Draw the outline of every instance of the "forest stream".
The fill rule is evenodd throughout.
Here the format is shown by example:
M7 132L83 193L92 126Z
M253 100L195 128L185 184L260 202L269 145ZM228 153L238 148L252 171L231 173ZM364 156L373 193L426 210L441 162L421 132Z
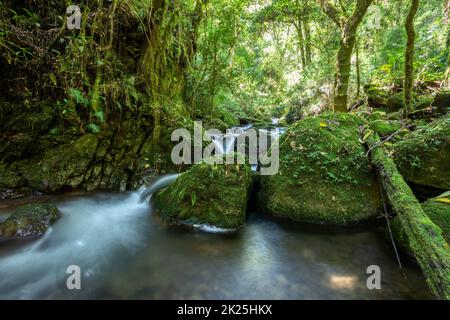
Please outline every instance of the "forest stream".
M450 300L450 0L408 1L341 0L119 0L79 1L36 0L0 2L0 300L221 300L230 314L254 315L269 314L271 305L225 305L231 300ZM206 304L188 309L186 301L176 315L211 315ZM336 315L336 308L314 308L314 313L327 309ZM285 309L273 307L273 314Z
M252 212L248 215L245 228L235 233L207 226L197 226L194 232L181 228L168 228L162 225L143 195L149 196L149 187L136 192L63 195L52 198L63 216L40 240L0 243L0 299L249 299L427 299L431 297L423 276L417 266L405 265L403 276L397 264L391 247L381 234L363 227L350 230L336 227L310 226L269 217ZM366 268L373 264L379 265L383 271L382 290L366 290ZM66 285L68 262L80 266L82 273L82 290L68 291ZM13 208L24 203L27 198L10 202L1 210L0 221L4 220Z

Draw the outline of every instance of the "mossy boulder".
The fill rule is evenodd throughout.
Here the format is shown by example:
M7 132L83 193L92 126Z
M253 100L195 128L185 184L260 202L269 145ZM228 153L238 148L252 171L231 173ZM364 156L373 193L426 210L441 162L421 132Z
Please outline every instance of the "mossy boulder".
M17 208L6 221L0 224L0 237L18 237L23 238L43 235L53 223L57 221L61 215L57 207L51 204L30 204Z
M377 133L381 136L388 136L398 131L402 128L402 126L400 122L395 120L385 120L379 119L381 120L375 120L370 123L371 128Z
M370 85L366 85L365 87L365 91L367 96L368 106L372 108L382 108L386 107L388 102L389 94L388 90L375 86Z
M282 136L279 142L280 158L280 169L278 174L270 176L262 176L260 180L260 190L258 194L258 203L263 211L276 216L290 218L294 220L311 223L337 225L351 225L372 217L376 216L380 205L379 189L374 172L366 155L366 150L360 139L359 126L363 124L360 118L354 115L345 113L336 113L306 118L291 126L286 134Z
M422 126L416 130L407 134L393 145L393 156L400 172L407 181L419 185L431 187L444 190L450 190L450 116L448 115L437 120L430 124Z
M450 204L445 202L441 202L433 199L434 200L429 200L422 204L422 207L424 211L436 225L440 227L443 233L444 238L450 245Z
M398 111L403 108L404 108L405 104L404 94L405 93L402 92L392 95L388 98L387 107L389 112L394 112Z
M170 224L190 225L197 224L207 224L222 228L235 229L241 227L245 222L247 204L251 185L252 177L250 166L246 164L209 164L210 159L195 165L188 171L179 176L173 184L157 193L154 197L154 209L164 220Z
M425 213L431 220L435 224L442 230L442 235L447 242L450 243L450 204L436 201L435 199L430 199L422 204L422 207ZM391 228L396 245L402 252L408 256L413 258L414 256L410 247L408 239L406 233L402 227L399 217L395 217L390 223Z
M435 101L435 97L432 95L425 95L418 98L415 104L415 109L419 109L418 110L427 108L432 106L434 101Z
M450 91L442 91L437 93L432 104L432 105L441 109L444 110L448 111L450 107Z

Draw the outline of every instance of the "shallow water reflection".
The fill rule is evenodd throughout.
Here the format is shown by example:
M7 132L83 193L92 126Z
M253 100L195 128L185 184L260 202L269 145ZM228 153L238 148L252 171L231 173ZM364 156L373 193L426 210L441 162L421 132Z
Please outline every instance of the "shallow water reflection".
M415 267L406 267L407 280L403 277L389 248L380 235L364 229L353 230L306 226L284 220L278 220L255 214L250 214L245 228L234 234L220 234L165 227L151 213L148 204L138 202L138 193L124 194L100 194L60 200L58 205L64 216L44 238L36 241L0 243L0 298L44 298L151 299L417 299L431 298L421 272ZM66 287L66 268L73 264L80 265L82 272L82 291L68 291ZM371 291L366 288L367 266L376 264L382 269L382 290Z

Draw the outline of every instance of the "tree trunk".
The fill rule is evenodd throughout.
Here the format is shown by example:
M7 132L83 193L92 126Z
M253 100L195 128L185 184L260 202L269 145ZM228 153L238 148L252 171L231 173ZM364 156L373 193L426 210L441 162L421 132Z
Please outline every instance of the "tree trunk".
M338 11L331 3L326 0L317 0L319 4L332 21L334 21L341 29L341 33L340 48L337 55L336 67L334 107L334 111L343 112L347 112L348 94L348 90L351 67L351 58L355 42L357 29L373 0L357 0L356 8L351 16L344 20L340 19Z
M355 41L355 35L349 34L344 33L341 39L340 46L337 57L336 68L336 83L334 103L334 111L341 112L347 112L348 96L348 91L349 81L351 69L351 58Z
M405 110L404 109L405 114L411 112L412 102L412 93L414 70L413 64L414 62L414 55L415 37L416 35L414 25L414 19L418 10L419 4L419 0L412 0L410 9L407 17L405 26L407 35L407 42L405 54L405 73L404 88Z
M312 62L311 43L311 36L310 29L308 21L304 21L303 24L303 28L305 40L305 57L306 65L308 65Z
M360 96L361 86L361 80L360 67L359 48L359 43L357 39L355 44L356 58L356 71L357 83L357 87L356 100L358 100Z
M447 34L446 41L446 49L448 50L450 47L450 26L449 22L450 6L450 0L445 0L444 19L444 25L446 29Z
M298 40L299 42L298 47L300 51L300 52L302 67L303 71L306 67L306 63L305 46L305 41L303 33L303 24L301 19L299 16L297 23L298 24L295 24L298 36Z
M308 3L306 0L305 7L303 26L305 39L305 51L306 61L307 65L311 64L312 60L311 39L311 32L309 20L310 11Z
M380 144L380 139L376 134L368 139L368 144L371 149L372 162L376 167L380 173L381 181L387 196L392 207L399 217L408 239L410 247L414 254L427 280L427 282L431 290L438 299L446 300L450 300L450 249L443 237L441 229L433 223L430 219L424 212L419 202L415 197L401 175L398 171L394 162L388 155Z

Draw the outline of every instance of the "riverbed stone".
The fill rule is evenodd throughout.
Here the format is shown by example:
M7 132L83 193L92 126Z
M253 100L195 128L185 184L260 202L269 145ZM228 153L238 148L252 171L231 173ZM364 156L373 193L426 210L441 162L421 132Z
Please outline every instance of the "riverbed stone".
M0 224L0 237L16 237L23 238L37 236L42 236L47 231L50 226L60 218L61 214L55 205L51 204L29 204L16 209L6 221Z
M155 195L154 204L155 209L162 219L170 224L180 224L184 225L207 224L222 228L235 229L243 226L245 222L247 205L252 181L251 167L247 164L212 164L208 163L211 159L207 160L195 165L189 170L179 176L175 182Z
M284 217L303 222L320 224L339 225L351 225L376 216L381 203L379 191L374 171L371 166L364 147L361 142L359 127L362 123L361 119L354 115L345 113L336 113L306 118L291 126L286 134L282 136L279 142L280 158L280 169L278 174L270 176L261 176L260 187L257 198L259 207L264 211L275 216Z
M447 115L427 125L423 125L416 130L407 134L393 145L393 155L396 164L400 172L407 181L414 184L424 186L445 190L450 190L450 115Z

